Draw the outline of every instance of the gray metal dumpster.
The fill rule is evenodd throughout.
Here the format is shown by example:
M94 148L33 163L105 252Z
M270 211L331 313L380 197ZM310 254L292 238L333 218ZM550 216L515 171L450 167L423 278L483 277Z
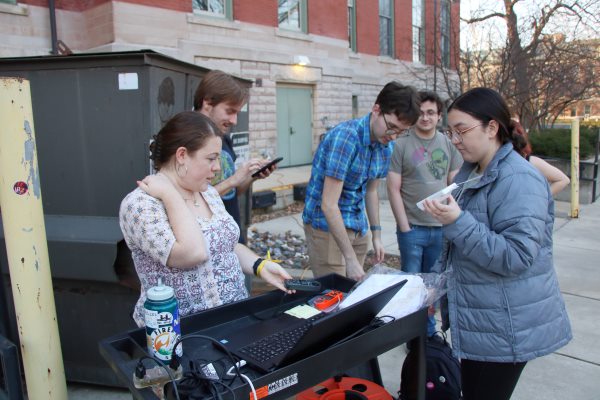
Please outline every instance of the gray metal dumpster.
M30 81L42 195L54 291L65 370L68 380L109 385L121 385L98 353L98 340L135 327L131 314L139 293L139 282L118 224L118 209L122 198L136 186L135 181L149 173L148 145L151 138L169 118L178 112L192 109L194 91L207 70L148 50L139 51L0 59L0 76L24 77ZM0 329L13 343L18 343L4 238L0 224L0 314L9 318L0 318ZM237 132L248 132L248 108L238 118ZM249 219L249 208L246 204L242 211L245 224ZM239 80L248 87L251 81Z

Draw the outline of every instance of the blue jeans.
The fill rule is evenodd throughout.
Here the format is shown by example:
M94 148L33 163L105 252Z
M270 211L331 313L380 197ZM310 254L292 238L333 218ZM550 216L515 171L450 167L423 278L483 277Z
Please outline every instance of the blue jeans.
M397 229L397 237L401 259L401 270L405 272L414 273L429 273L431 269L441 254L442 246L442 232L441 227L432 227L415 225L411 225L411 230L407 232L402 232ZM428 318L427 334L430 336L436 331L434 315Z

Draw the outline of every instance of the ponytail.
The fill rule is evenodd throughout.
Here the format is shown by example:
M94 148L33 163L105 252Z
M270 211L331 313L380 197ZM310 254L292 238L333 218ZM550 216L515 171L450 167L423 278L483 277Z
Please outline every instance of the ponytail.
M530 143L526 132L520 123L520 122L512 118L509 125L510 139L513 145L515 151L525 158L528 159L528 158L532 152L531 144Z

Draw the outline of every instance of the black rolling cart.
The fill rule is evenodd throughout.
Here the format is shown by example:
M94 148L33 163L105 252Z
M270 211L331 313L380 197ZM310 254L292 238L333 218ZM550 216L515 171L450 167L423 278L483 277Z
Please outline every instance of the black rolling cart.
M260 399L271 400L287 399L334 376L348 375L363 378L382 385L377 356L410 340L419 358L419 400L425 400L425 369L424 346L426 335L427 308L404 317L375 327L370 327L347 339L296 362L266 373L244 366L244 374L251 379ZM181 321L182 336L194 334L218 338L220 332L229 332L233 330L241 330L260 319L268 318L281 310L303 303L315 294L298 293L284 296L282 292L276 290L258 296L184 317ZM146 344L145 329L136 329L99 341L100 352L121 381L128 387L135 399L157 399L151 389L137 389L133 382L133 376L138 360L146 354ZM208 340L191 337L183 340L183 356L180 362L185 373L196 359L212 363L221 374L232 365L225 353ZM224 400L247 399L251 398L251 388L245 380L233 377L228 383L227 390L223 389L221 396ZM333 274L320 278L323 288L349 291L356 282Z

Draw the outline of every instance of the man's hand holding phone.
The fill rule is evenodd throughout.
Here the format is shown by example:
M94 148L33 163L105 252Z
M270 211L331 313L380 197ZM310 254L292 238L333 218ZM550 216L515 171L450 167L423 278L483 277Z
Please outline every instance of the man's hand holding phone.
M283 160L283 157L278 157L268 162L259 169L252 174L252 178L263 179L269 176L276 168L276 164Z

